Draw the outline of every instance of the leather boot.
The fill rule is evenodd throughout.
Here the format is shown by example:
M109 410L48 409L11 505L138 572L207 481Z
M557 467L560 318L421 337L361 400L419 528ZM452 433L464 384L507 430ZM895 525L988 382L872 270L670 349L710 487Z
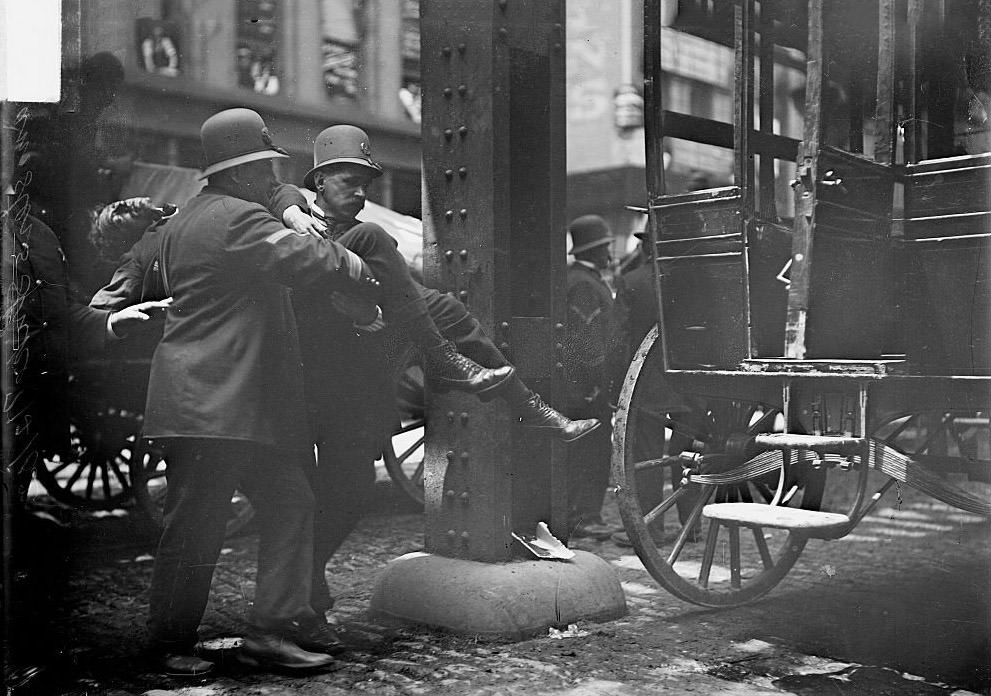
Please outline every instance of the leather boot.
M432 388L438 392L457 390L473 394L484 401L494 398L515 374L515 367L508 365L497 368L485 368L458 352L454 344L450 342L446 342L436 347L424 350L426 372Z
M521 419L524 426L531 429L548 431L563 442L572 442L593 431L602 424L596 419L571 420L545 403L539 395L531 390L519 379L514 377L504 391L503 397Z

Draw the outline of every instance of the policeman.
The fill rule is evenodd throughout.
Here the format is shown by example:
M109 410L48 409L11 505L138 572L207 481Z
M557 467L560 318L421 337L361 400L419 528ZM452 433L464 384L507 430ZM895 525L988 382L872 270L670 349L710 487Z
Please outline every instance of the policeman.
M174 301L151 363L144 434L164 445L169 466L163 532L155 561L150 593L149 630L152 648L166 672L201 675L213 666L196 655L197 627L204 611L223 536L228 505L236 485L247 492L261 517L257 587L241 658L249 664L290 669L313 669L331 664L330 656L311 651L326 648L321 622L310 607L309 586L312 558L313 497L303 471L312 459L312 438L307 429L299 351L288 286L321 288L325 292L360 289L375 283L362 259L337 244L287 229L264 208L275 182L272 160L288 156L274 145L261 116L249 109L229 109L206 119L201 129L208 186L163 226L160 250L162 278Z
M313 292L297 293L294 298L300 330L308 392L320 456L312 481L317 500L313 602L318 611L331 608L323 568L353 527L363 511L360 502L373 482L373 462L388 439L395 418L396 349L390 349L396 337L355 331L341 313ZM307 201L292 187L284 187L272 198L276 214L297 230L325 234L369 260L371 256L356 243L365 228L378 227L355 219L365 205L368 187L383 171L371 156L370 140L366 132L351 125L337 125L320 132L314 144L314 167L304 176L304 185L316 191L316 206L307 214L301 212ZM458 352L487 367L507 369L509 363L461 302L448 295L415 283L416 291L442 335L455 343ZM572 421L554 410L512 373L501 387L478 394L482 399L497 395L507 401L527 427L545 431L565 441L575 441L600 426L595 419ZM433 386L444 388L436 367L427 362L426 373ZM392 250L397 245L389 238Z
M601 509L609 477L611 445L611 381L606 361L616 332L612 292L601 275L610 263L610 246L613 240L612 232L604 219L596 215L586 215L573 220L568 228L573 244L569 253L576 258L567 271L567 315L565 350L565 364L567 384L565 415L571 418L597 418L604 424L588 437L570 446L568 451L570 524L572 536L605 539L614 531L602 523Z

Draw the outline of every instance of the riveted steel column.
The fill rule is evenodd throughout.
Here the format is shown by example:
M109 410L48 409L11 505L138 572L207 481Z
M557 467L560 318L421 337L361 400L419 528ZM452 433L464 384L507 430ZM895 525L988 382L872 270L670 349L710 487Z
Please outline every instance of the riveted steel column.
M564 16L562 0L493 0L467 3L460 0L421 0L421 69L423 82L424 268L428 284L453 294L466 304L503 352L518 366L518 375L552 401L558 376L554 325L561 323L558 303L563 278L564 248ZM514 554L510 532L515 529L532 531L538 519L560 528L564 509L553 493L560 453L547 439L526 435L501 399L485 405L469 396L449 394L430 397L426 459L427 550L440 555L491 562L507 560Z

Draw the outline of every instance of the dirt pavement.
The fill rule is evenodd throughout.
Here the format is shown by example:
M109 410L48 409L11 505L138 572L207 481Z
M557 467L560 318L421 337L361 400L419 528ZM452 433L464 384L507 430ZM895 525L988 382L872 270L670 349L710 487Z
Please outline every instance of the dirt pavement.
M891 497L848 538L837 542L811 542L791 574L765 599L742 609L706 611L671 597L652 580L632 551L608 542L578 541L575 546L599 554L613 565L622 581L630 611L628 617L605 624L582 624L520 643L487 642L412 628L391 628L370 623L365 612L376 574L391 558L422 548L422 518L386 487L379 505L347 542L328 570L338 597L337 612L354 647L330 673L301 677L248 672L231 658L251 596L255 537L248 535L231 540L224 550L201 634L221 666L208 680L169 679L152 672L141 656L151 551L126 517L76 516L70 580L64 603L70 660L60 692L75 695L224 696L366 693L375 694L566 694L570 696L661 694L949 694L961 690L991 694L991 658L988 633L991 622L991 524L920 496ZM618 524L614 503L608 502L607 513Z

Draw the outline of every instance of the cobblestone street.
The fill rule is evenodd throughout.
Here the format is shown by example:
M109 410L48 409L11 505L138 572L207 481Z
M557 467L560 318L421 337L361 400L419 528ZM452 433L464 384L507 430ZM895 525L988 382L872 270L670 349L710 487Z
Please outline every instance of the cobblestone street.
M231 657L253 589L255 538L249 534L231 540L224 550L201 635L220 663L219 672L204 681L175 680L155 674L141 657L147 589L152 563L151 549L136 536L126 516L82 517L76 520L73 564L65 606L74 669L65 694L131 694L199 696L366 693L379 694L646 694L669 693L742 694L912 694L991 693L991 658L989 654L989 523L908 492L900 502L893 493L847 540L810 543L792 573L765 599L741 609L707 611L672 598L651 579L633 552L610 542L579 541L572 546L596 553L611 563L620 577L630 612L625 618L605 624L578 624L520 643L485 641L412 628L386 627L369 621L366 609L377 574L388 560L422 547L423 517L383 484L380 503L347 542L327 570L338 598L336 609L353 649L341 656L335 671L305 677L248 672ZM615 504L605 506L618 525Z

